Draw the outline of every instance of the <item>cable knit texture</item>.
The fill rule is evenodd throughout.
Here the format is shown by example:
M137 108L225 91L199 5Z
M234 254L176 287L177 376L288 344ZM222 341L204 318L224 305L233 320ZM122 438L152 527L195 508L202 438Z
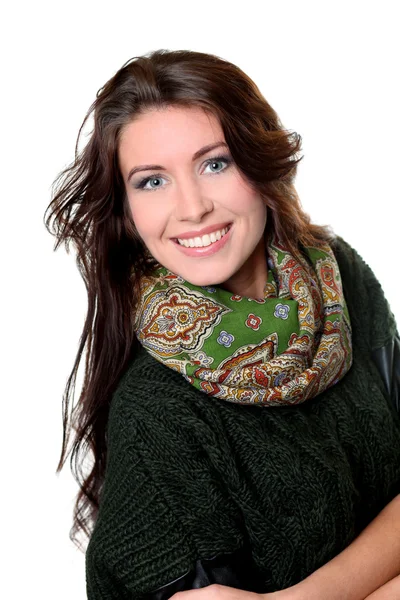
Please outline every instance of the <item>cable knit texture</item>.
M400 418L391 405L382 380L371 356L371 351L389 343L396 331L396 323L381 286L370 268L350 245L339 237L332 246L338 262L352 325L353 341L353 366L341 381L313 399L292 407L271 407L240 405L210 397L191 386L181 375L158 362L143 349L128 366L112 399L108 428L108 454L106 476L98 517L86 554L87 595L89 600L144 598L146 594L177 579L193 568L196 561L227 553L249 544L254 564L262 575L266 594L296 584L342 551L400 490Z

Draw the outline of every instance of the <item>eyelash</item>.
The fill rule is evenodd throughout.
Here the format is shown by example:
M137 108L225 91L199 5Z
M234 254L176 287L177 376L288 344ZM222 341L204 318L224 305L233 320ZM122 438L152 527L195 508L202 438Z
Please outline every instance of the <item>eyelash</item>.
M206 166L215 162L224 162L228 165L220 171L212 173L215 175L218 175L228 169L233 162L231 158L227 156L223 155L224 156L218 156L210 158L205 161ZM163 178L161 174L156 173L143 179L133 186L135 189L139 189L145 191L156 191L161 188L145 188L144 186L151 180L157 178Z

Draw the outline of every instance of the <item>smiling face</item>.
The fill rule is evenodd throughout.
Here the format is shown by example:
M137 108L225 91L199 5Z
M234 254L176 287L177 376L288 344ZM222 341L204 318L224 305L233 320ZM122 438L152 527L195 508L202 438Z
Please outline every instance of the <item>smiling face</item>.
M236 294L249 297L262 298L267 277L267 269L263 236L266 223L266 205L260 196L241 175L231 156L218 120L199 108L170 107L165 109L148 111L123 128L118 151L118 159L133 220L140 236L151 254L158 262L194 285L202 286L216 284ZM209 145L216 146L206 151L199 152Z

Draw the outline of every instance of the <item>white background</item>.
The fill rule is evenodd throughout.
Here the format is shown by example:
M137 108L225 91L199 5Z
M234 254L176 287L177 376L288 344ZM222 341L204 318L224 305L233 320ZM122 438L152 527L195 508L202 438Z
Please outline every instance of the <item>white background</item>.
M159 48L196 50L213 53L231 61L248 73L280 117L285 127L302 135L304 160L300 163L296 185L303 205L315 223L329 224L359 251L378 277L398 322L400 318L398 249L400 101L398 84L399 64L399 22L395 15L397 2L318 1L230 2L90 2L70 0L63 2L19 2L2 9L1 60L1 159L2 363L1 508L3 561L0 594L4 598L85 599L84 555L73 546L68 537L77 486L70 473L68 462L60 476L55 474L62 442L61 401L66 381L73 366L86 311L86 293L73 256L61 249L53 253L54 240L45 229L42 216L51 198L51 184L59 172L72 161L78 129L97 91L128 59Z

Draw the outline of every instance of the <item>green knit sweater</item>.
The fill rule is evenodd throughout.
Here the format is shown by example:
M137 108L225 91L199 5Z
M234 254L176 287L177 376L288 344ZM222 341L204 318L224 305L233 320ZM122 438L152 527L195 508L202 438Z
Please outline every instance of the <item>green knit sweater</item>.
M353 330L353 366L341 381L313 399L293 407L267 407L240 405L210 397L194 388L178 373L156 361L144 350L129 364L112 399L109 418L107 468L97 521L86 552L87 595L89 600L112 599L136 599L179 578L195 566L196 561L235 551L247 543L253 564L261 574L265 593L283 589L299 582L343 550L400 490L400 419L390 403L383 382L371 357L371 351L387 344L396 332L396 323L381 287L370 268L352 247L338 236L333 248L339 265Z

